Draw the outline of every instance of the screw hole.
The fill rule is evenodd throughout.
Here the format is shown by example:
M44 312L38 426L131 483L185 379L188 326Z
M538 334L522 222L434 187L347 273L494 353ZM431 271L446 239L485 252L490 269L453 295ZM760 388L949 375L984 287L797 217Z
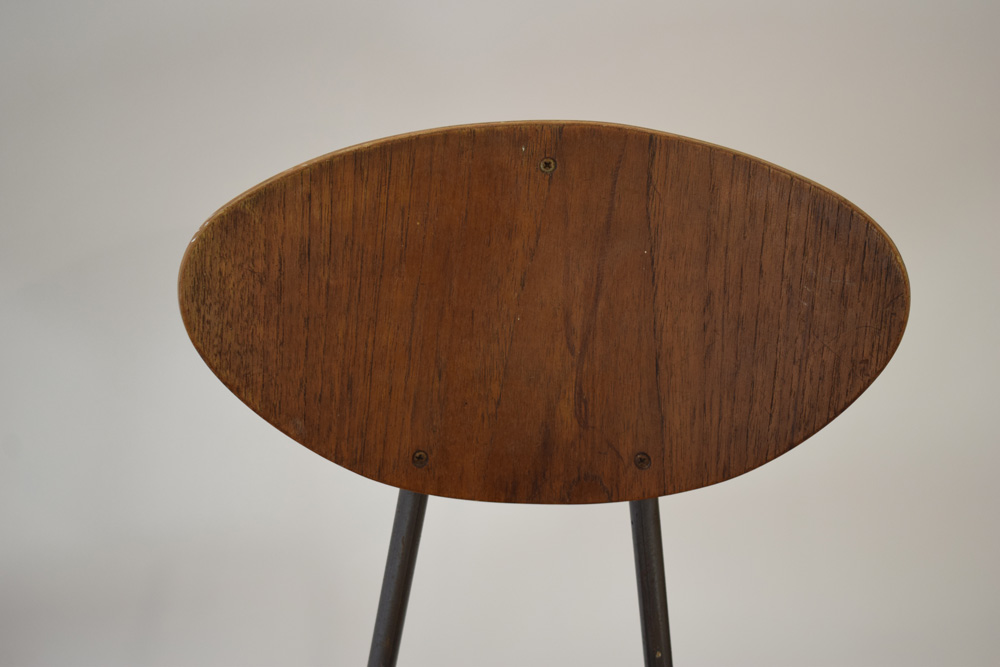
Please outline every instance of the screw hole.
M646 452L640 452L635 455L634 462L637 468L644 470L649 469L651 465L651 458Z
M412 461L413 465L419 468L426 466L429 458L427 453L422 450L417 450L412 457Z

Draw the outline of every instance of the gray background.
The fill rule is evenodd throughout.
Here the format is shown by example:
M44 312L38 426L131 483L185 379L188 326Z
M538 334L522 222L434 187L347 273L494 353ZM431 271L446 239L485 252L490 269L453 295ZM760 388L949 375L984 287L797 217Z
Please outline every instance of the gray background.
M351 474L290 441L244 407L207 370L186 338L176 307L176 271L189 237L219 205L272 174L333 149L397 133L467 122L545 118L613 121L664 130L736 148L806 175L844 195L872 215L895 240L910 272L913 297L909 328L895 358L868 393L830 426L779 460L731 482L661 500L676 663L684 665L1000 665L1000 548L997 429L1000 119L1000 13L996 2L560 2L509 0L503 3L5 2L0 5L0 665L361 665L367 653L395 497L394 490ZM554 507L502 506L431 498L400 665L639 665L642 660L627 506Z

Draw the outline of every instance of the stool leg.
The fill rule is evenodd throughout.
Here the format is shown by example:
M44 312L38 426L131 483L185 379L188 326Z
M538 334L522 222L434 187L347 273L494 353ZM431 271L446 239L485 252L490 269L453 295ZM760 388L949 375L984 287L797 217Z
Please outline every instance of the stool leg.
M646 667L673 667L669 631L663 555L658 498L630 502L630 508L643 643Z
M368 663L368 667L394 667L397 658L427 502L427 495L400 489L399 493L384 576Z

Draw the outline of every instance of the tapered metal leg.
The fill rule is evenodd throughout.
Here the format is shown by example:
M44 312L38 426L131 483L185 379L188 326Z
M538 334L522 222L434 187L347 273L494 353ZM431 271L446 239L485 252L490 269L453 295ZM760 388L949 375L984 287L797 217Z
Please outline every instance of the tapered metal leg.
M664 567L658 498L630 502L630 508L644 652L646 667L672 667L672 660L668 618Z
M427 502L427 495L400 489L397 504L369 659L367 667L392 667L396 664Z

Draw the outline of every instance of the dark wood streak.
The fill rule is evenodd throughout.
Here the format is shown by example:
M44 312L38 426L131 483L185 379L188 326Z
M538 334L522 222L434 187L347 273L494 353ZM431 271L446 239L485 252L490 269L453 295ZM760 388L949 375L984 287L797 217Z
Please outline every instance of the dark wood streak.
M900 256L884 232L855 205L798 175L731 150L659 132L598 123L526 122L444 128L376 141L323 156L264 182L220 209L192 239L178 281L182 316L197 350L226 386L269 422L317 453L361 474L414 492L505 502L578 503L641 499L698 488L742 474L790 450L842 412L879 375L900 342L909 309L909 286ZM648 453L653 465L644 470L634 464L638 452ZM424 468L411 463L416 449L429 453ZM551 174L538 167L544 156L558 161Z

